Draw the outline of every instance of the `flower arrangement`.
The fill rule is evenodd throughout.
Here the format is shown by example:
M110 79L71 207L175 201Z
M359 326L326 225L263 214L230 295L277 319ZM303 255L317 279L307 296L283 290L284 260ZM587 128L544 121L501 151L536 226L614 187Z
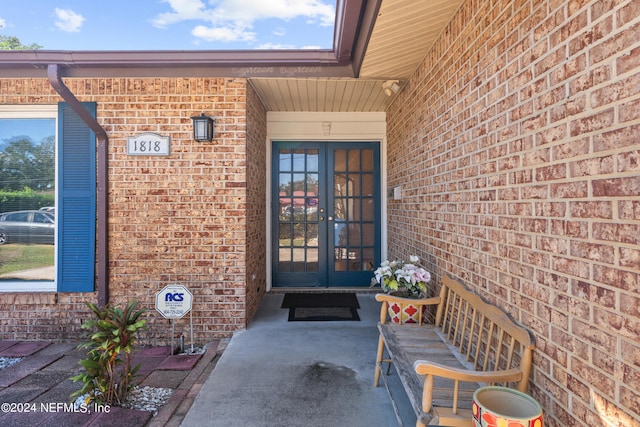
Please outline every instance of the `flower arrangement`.
M386 260L381 263L379 268L374 271L374 278L372 278L372 286L379 284L385 292L395 291L406 294L410 297L416 297L427 290L426 284L430 281L431 277L430 273L417 265L420 259L416 256L411 256L409 263L399 260L390 261Z

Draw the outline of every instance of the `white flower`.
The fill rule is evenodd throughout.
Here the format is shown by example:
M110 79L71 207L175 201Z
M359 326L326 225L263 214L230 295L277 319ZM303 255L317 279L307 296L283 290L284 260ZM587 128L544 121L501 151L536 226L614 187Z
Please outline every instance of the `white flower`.
M387 291L394 290L406 290L412 294L416 295L427 290L426 283L430 281L431 277L429 273L424 269L416 265L419 260L418 256L410 256L410 264L400 260L390 261L386 260L381 263L379 268L374 271L374 277L371 285L380 284L383 290Z

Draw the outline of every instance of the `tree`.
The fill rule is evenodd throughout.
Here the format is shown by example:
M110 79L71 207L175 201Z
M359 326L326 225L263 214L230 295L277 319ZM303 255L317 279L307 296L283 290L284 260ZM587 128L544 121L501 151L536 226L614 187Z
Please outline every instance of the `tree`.
M18 191L27 188L37 191L47 191L53 189L55 184L54 136L50 136L43 139L40 144L36 144L27 136L17 136L4 141L7 143L4 153L0 152L0 188L6 191Z
M17 37L13 36L8 36L0 35L0 50L37 50L44 47L36 43L33 43L29 45L23 45Z

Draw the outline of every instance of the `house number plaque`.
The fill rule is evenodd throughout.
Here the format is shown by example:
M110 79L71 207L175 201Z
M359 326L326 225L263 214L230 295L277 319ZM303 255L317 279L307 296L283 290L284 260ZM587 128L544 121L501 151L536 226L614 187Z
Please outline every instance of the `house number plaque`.
M162 136L154 133L143 133L136 136L130 137L127 138L127 154L130 155L166 156L170 155L170 137L166 136Z

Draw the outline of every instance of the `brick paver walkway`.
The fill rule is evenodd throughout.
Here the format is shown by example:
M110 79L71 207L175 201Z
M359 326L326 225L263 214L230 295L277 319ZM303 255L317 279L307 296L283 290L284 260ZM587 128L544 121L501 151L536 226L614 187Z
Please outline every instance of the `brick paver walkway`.
M22 357L21 361L0 371L0 426L88 426L179 426L204 382L212 370L223 347L218 341L210 344L203 355L171 355L169 347L144 348L137 351L134 356L134 365L141 364L136 379L143 386L170 388L174 390L169 400L153 418L151 412L115 407L103 408L90 406L80 412L73 412L69 395L80 388L80 383L74 383L68 379L83 370L77 361L86 357L86 350L77 350L77 343L52 343L44 341L21 341L1 340L0 345L0 357Z

